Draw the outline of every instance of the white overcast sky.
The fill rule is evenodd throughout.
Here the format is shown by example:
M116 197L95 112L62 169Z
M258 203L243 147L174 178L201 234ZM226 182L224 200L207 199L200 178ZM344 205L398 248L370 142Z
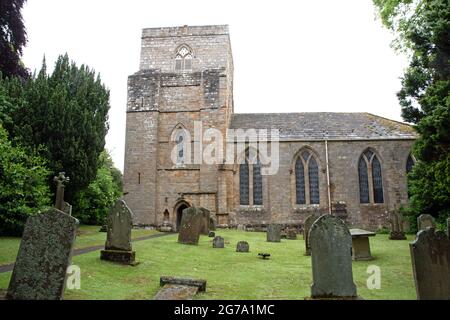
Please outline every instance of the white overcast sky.
M396 120L401 120L396 93L400 88L400 79L407 64L406 57L396 54L390 46L393 35L381 26L381 22L375 19L375 11L371 0L272 1L258 0L223 1L209 0L129 0L125 1L97 0L29 0L22 11L28 35L28 42L23 58L26 66L32 70L40 68L44 53L50 70L58 55L66 52L79 64L87 64L101 74L102 80L111 91L110 130L107 137L107 145L118 168L123 169L125 133L125 117L128 75L138 71L139 63L141 29L150 27L221 24L229 24L235 69L234 78L235 113L270 112L369 112Z

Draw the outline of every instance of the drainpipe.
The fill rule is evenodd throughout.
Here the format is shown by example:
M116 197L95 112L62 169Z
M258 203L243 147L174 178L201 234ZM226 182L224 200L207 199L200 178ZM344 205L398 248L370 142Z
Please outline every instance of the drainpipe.
M327 182L328 202L328 212L331 216L332 213L331 202L331 189L330 182L329 163L328 146L328 142L329 141L325 140L326 162L326 166Z

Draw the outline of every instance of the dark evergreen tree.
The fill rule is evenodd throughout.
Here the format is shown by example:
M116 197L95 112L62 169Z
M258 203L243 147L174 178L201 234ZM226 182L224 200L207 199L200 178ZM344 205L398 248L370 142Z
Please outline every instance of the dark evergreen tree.
M10 77L15 76L24 77L28 77L28 72L21 61L22 52L23 48L26 44L27 40L25 28L21 12L21 10L26 0L0 0L0 70L4 76Z
M396 48L407 53L410 58L410 63L402 80L402 88L398 95L402 111L403 118L407 121L415 124L420 137L414 145L414 154L418 162L409 176L409 189L411 195L410 210L413 214L412 223L415 217L421 213L428 213L438 218L441 223L450 215L450 7L449 0L373 0L384 24L396 33L397 37L395 44Z

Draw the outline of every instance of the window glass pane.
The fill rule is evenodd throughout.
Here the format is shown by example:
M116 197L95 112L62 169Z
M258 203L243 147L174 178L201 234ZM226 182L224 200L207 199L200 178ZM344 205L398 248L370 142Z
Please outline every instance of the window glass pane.
M318 166L316 161L312 156L309 162L308 172L309 170L310 198L310 203L313 204L319 204L320 200L319 193L319 181Z
M182 62L181 58L177 57L175 61L175 70L177 71L181 70L182 66Z
M240 204L243 205L248 205L249 203L249 172L248 165L249 164L245 163L244 164L240 164L240 193Z
M186 58L185 61L185 68L183 69L187 70L191 70L192 68L192 59L190 58Z
M296 204L304 204L306 203L305 194L305 184L304 171L304 167L301 159L299 158L298 157L295 166L295 170L296 190Z
M309 153L308 151L303 151L302 154L302 158L303 158L306 163L308 159L310 154Z
M373 153L371 150L366 150L364 153L364 154L366 157L368 161L370 161L372 157Z
M363 203L369 203L369 194L368 175L367 164L364 158L365 157L361 157L359 161L358 169L359 173L359 180L360 198L360 202Z
M411 155L409 155L407 160L406 171L408 173L410 173L412 171L414 164L415 164L413 159Z
M374 156L372 164L372 174L373 178L374 194L374 202L377 203L382 203L384 202L383 193L382 174L381 165L377 157L375 156Z
M253 204L256 205L262 205L262 199L263 201L262 192L262 180L261 169L261 165L258 158L256 165L255 163L253 166Z

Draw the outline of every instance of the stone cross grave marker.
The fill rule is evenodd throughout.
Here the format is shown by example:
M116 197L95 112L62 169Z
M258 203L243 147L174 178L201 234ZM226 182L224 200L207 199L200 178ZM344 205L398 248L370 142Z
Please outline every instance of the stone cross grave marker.
M198 243L204 219L203 218L203 212L198 208L194 207L190 207L183 210L178 239L178 243L184 244L197 245Z
M305 256L310 256L311 254L309 238L309 231L311 227L314 222L318 217L319 216L312 214L314 215L309 215L305 220L303 226L303 238L305 241Z
M126 204L124 200L119 199L109 211L107 219L107 239L105 245L105 250L101 250L101 259L126 264L135 264L135 253L132 249L131 239L132 219L132 212Z
M417 219L417 231L424 230L427 228L435 228L435 222L434 217L428 214L421 214Z
M277 224L269 224L267 227L267 233L266 231L267 237L267 242L280 242L281 240L281 225Z
M57 186L55 204L55 208L64 212L65 207L64 196L64 192L65 184L69 182L70 181L69 177L65 177L65 172L60 172L59 175L54 177L54 181L55 181Z
M71 263L72 252L76 236L76 232L78 224L78 220L54 208L52 208L47 211L36 215L30 216L27 220L21 241L20 246L9 285L7 295L7 299L20 300L62 300L65 286L67 269Z
M313 278L313 283L311 287L311 298L357 298L357 292L356 287L353 281L351 247L352 249L352 240L349 230L341 219L331 215L327 214L317 219L312 225L309 233L311 249L311 255Z
M410 249L417 299L422 300L450 300L450 240L444 232L438 231L436 233L434 229L428 229L419 231L414 242L410 243Z

